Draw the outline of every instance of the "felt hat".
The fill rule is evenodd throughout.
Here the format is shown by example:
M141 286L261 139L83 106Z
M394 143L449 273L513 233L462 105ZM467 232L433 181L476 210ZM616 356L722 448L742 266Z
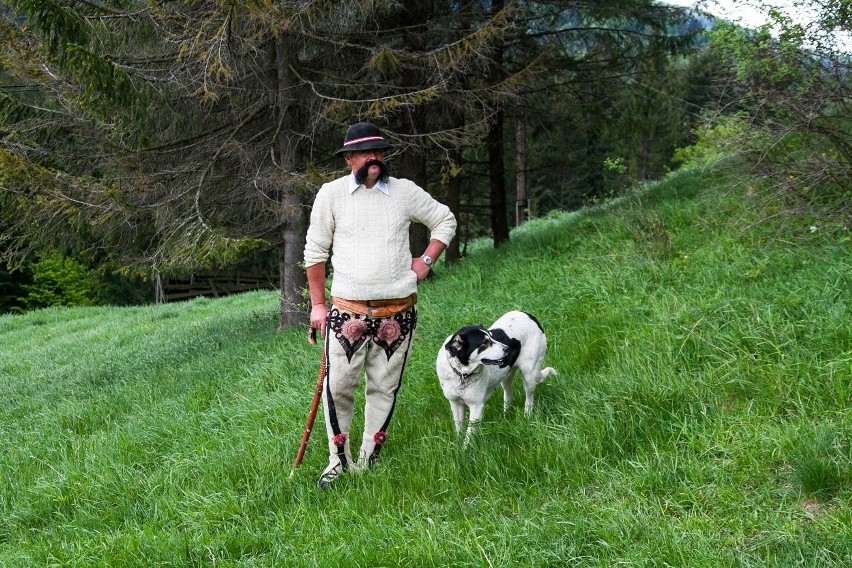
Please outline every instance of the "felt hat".
M386 141L378 127L370 123L364 122L358 122L349 127L346 132L342 148L335 152L335 156L339 156L347 152L360 151L374 149L379 149L384 150L394 147Z

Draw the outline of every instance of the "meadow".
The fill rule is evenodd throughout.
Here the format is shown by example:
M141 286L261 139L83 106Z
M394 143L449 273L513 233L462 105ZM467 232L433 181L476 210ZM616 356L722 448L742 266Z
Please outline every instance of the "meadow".
M712 171L682 171L601 206L539 219L514 230L510 243L495 250L483 241L455 266L441 266L421 288L414 350L379 468L343 479L325 493L315 483L328 458L320 418L301 467L289 478L316 379L319 348L305 342L305 328L276 332L277 296L266 292L143 307L53 308L0 318L0 421L0 566L350 567L665 566L852 566L852 246L848 230L828 230L807 219L759 220L743 186L723 183ZM546 363L560 372L538 388L534 416L525 418L519 383L514 408L504 416L499 391L490 401L478 434L466 450L454 434L450 412L434 373L434 357L443 339L462 324L489 323L512 308L532 312L543 324L550 342Z

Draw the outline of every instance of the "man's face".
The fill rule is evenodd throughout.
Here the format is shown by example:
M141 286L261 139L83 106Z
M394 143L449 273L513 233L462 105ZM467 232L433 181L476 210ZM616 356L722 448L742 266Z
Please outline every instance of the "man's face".
M371 186L386 173L383 160L383 151L380 149L367 150L352 152L345 154L345 161L355 175L359 182Z
M361 168L364 164L371 160L377 159L375 160L383 161L383 150L372 150L366 150L351 152L345 154L345 160L353 172L355 172Z

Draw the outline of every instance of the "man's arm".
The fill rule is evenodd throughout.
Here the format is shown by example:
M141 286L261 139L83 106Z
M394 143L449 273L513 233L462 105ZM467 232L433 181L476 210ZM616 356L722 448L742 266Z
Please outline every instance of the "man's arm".
M325 295L325 278L326 276L325 263L318 263L307 267L306 272L311 303L310 322L311 328L320 330L323 336L325 335L325 322L328 312Z

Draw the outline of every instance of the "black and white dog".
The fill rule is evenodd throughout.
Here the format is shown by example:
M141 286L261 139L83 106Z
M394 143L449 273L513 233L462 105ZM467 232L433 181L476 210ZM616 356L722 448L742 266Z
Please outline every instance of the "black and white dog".
M549 376L558 374L552 367L542 368L547 345L546 337L540 324L532 315L519 311L511 311L502 316L488 329L481 325L463 327L446 339L439 351L436 362L436 370L444 395L450 404L457 433L461 433L465 415L465 404L470 410L469 423L464 443L468 443L477 423L482 419L485 404L498 385L502 385L504 394L504 411L508 410L513 398L512 382L517 369L522 373L525 391L525 412L528 416L533 409L535 387Z

